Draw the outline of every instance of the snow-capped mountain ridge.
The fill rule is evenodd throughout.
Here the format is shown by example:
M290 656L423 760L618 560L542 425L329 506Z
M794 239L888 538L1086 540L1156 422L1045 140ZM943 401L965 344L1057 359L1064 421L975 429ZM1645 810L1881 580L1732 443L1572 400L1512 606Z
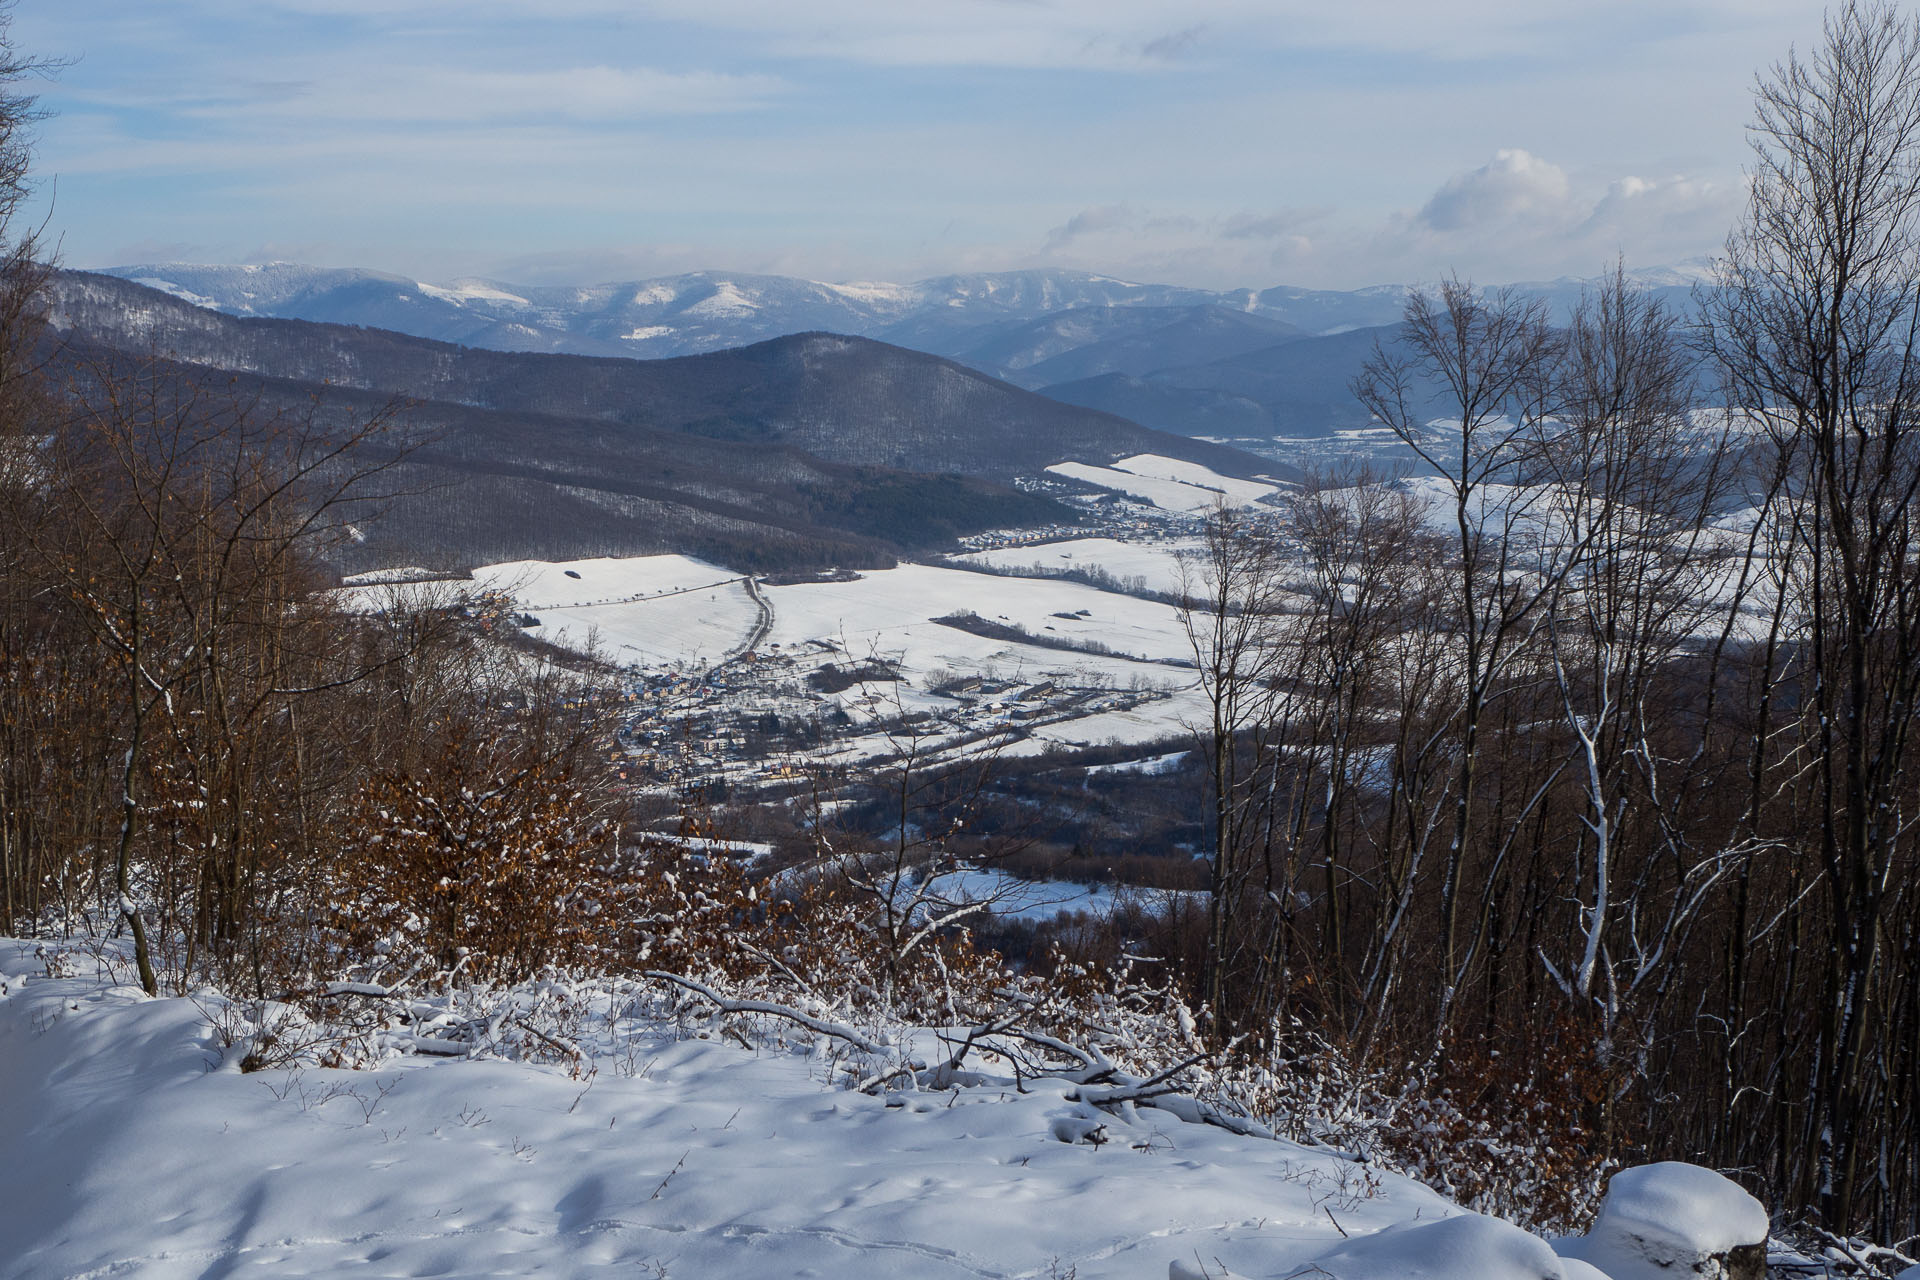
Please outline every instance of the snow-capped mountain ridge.
M654 358L723 349L788 334L817 330L873 337L957 359L1051 315L1122 308L1215 308L1279 322L1310 336L1394 322L1405 302L1407 286L1385 284L1346 292L1284 286L1219 291L1126 281L1103 275L1055 269L945 275L908 283L865 281L835 283L780 276L707 270L654 278L579 286L529 286L477 276L434 282L360 268L324 268L277 262L253 265L139 264L104 269L204 307L232 314L359 324L478 347ZM1652 287L1679 288L1701 277L1702 264L1685 263L1638 274ZM1556 281L1518 287L1559 300L1580 282Z

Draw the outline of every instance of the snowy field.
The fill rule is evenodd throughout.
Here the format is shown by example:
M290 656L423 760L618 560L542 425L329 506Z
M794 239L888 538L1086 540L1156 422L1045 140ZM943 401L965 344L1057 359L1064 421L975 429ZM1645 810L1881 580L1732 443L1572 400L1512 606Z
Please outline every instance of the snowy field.
M933 889L941 898L989 903L995 916L1041 921L1072 911L1103 915L1110 913L1123 892L1150 903L1164 896L1164 891L1137 889L1119 889L1109 884L1083 884L1065 881L1030 881L987 867L948 872L933 879Z
M507 592L528 609L572 608L636 602L691 593L741 579L741 573L682 555L656 555L641 557L608 557L564 562L516 561L486 566L473 572L476 586Z
M835 641L856 657L875 651L900 658L911 669L978 670L978 663L1003 656L1028 669L1093 669L1131 676L1141 664L978 637L930 620L964 611L1055 640L1104 644L1117 655L1154 661L1191 660L1191 647L1174 608L1068 582L1002 578L927 565L903 564L896 569L864 573L858 581L764 588L774 612L773 639L791 644L819 638ZM1190 675L1164 667L1155 673L1158 679L1178 678L1185 684Z
M1008 750L1029 754L1055 744L1092 745L1157 741L1181 732L1204 714L1191 661L1191 647L1176 610L1168 606L1065 581L999 577L950 568L912 564L862 574L853 581L750 587L743 575L679 555L557 563L519 562L476 569L475 583L507 592L540 623L527 634L642 669L697 669L740 654L751 644L762 654L788 653L807 666L879 658L898 666L902 683L846 690L834 697L857 725L916 711L952 710L953 701L932 694L929 687L957 676L981 676L1023 684L1049 680L1069 689L1148 690L1153 695L1138 707L1063 720L1049 716L1029 725L1033 738ZM1048 644L981 636L934 619L966 612L998 627L1019 628ZM838 746L849 760L886 749L885 742L848 739Z
M375 1071L273 1068L244 1074L214 1026L234 1013L216 993L151 1000L100 975L85 955L49 965L30 943L0 943L0 1207L0 1277L138 1277L166 1280L340 1276L757 1277L1140 1280L1314 1276L1329 1280L1590 1280L1605 1273L1502 1221L1466 1212L1425 1187L1326 1151L1200 1124L1185 1100L1095 1105L1099 1091L1064 1079L996 1077L991 1059L944 1091L871 1096L833 1087L825 1043L744 1049L700 1023L679 1027L600 1002L578 1033L594 1054L590 1071L494 1059L392 1057ZM1724 1179L1683 1165L1641 1169L1615 1217L1620 1238L1657 1236L1677 1219L1692 1233L1736 1241L1766 1213ZM930 1057L941 1049L928 1033L911 1033L891 1051ZM1568 1249L1597 1262L1618 1255L1598 1233Z
M1223 502L1229 506L1248 506L1278 491L1275 485L1223 476L1201 465L1144 453L1115 462L1110 468L1075 462L1063 462L1047 467L1049 472L1133 497L1164 510L1201 515Z
M1197 554L1201 545L1197 539L1156 542L1133 542L1107 538L1084 538L969 553L955 558L1008 572L1033 576L1055 575L1076 570L1104 572L1123 582L1138 580L1149 591L1176 596L1182 589L1181 556Z
M649 599L588 606L542 608L536 613L541 625L526 630L528 635L581 651L591 646L605 659L619 664L646 667L716 663L741 647L752 633L759 610L739 576L731 580Z
M511 594L521 608L539 618L539 625L526 630L530 636L578 651L592 648L609 662L646 667L716 663L736 651L753 635L760 610L740 573L683 555L642 556L561 562L521 561L488 566L475 571L475 583Z
M1276 492L1277 485L1224 476L1200 464L1152 454L1138 454L1113 463L1115 469L1141 476L1161 478L1214 490L1222 494L1229 506L1250 505Z

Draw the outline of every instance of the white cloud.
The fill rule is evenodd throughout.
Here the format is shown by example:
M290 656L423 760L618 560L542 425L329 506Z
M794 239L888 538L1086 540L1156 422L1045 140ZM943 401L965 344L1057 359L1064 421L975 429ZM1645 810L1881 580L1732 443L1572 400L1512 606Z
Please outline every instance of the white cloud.
M1301 209L1283 209L1265 213L1242 212L1229 215L1220 221L1219 233L1224 239L1280 241L1299 238L1311 228L1325 220L1332 210L1320 207Z
M1429 230L1445 233L1510 222L1550 223L1566 218L1570 205L1569 183L1563 170L1520 149L1502 149L1486 165L1448 179L1415 216L1416 223Z
M1505 149L1485 165L1447 179L1416 213L1391 217L1365 251L1408 278L1452 269L1489 279L1591 275L1617 255L1638 266L1663 265L1713 251L1740 214L1741 189L1737 183L1682 174L1655 179L1630 174L1607 180L1575 180L1557 165L1518 149Z
M1115 232L1133 232L1135 220L1130 209L1124 205L1110 205L1086 209L1074 214L1065 223L1048 231L1043 248L1043 252L1052 252L1064 249L1075 241Z
M1567 30L1597 23L1614 31L1659 33L1738 23L1804 28L1809 14L1803 0L1613 0L1608 5L1517 6L1510 0L1349 0L1335 5L1321 0L804 0L465 0L457 6L426 0L192 0L191 7L217 21L274 13L354 21L386 29L587 26L634 20L663 20L732 33L762 52L878 64L1143 69L1220 50L1287 48L1412 56L1443 61L1550 56L1563 45Z
M1488 282L1594 275L1619 254L1632 266L1662 266L1714 251L1738 215L1742 191L1737 183L1690 176L1597 178L1577 174L1520 148L1502 148L1486 163L1445 178L1417 208L1369 220L1330 207L1297 207L1207 215L1185 210L1118 205L1086 208L1052 229L1028 252L1008 254L1003 265L1062 265L1144 279L1227 286L1260 286L1280 282L1338 287L1433 278L1451 271Z
M783 82L772 76L727 74L709 71L669 72L650 68L591 65L541 70L488 70L459 67L373 67L275 84L298 88L261 97L249 109L327 121L384 121L445 124L553 120L600 122L745 110L761 107L782 92ZM187 110L189 114L223 118L233 108L224 102Z

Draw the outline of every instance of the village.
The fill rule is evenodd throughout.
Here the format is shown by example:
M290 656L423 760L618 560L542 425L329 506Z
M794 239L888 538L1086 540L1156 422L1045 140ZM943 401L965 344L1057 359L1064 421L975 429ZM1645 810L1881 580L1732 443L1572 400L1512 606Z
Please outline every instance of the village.
M739 799L770 798L791 791L825 771L883 765L911 750L926 758L991 744L993 750L1024 755L1067 747L1034 738L1033 730L1094 715L1129 712L1172 696L1168 689L1143 686L1122 689L1089 672L1078 685L1047 678L1024 680L977 674L955 674L921 690L911 687L908 677L883 659L851 659L829 640L784 648L778 642L707 670L676 668L635 673L622 694L627 706L615 743L622 776L634 787Z

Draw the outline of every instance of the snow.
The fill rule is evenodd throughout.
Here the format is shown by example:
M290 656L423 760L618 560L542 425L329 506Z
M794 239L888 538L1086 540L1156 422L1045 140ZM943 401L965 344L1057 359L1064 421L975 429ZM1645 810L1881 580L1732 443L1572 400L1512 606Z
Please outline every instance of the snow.
M441 580L450 577L446 572L418 566L401 566L346 575L342 579L343 585L350 587Z
M1189 751L1183 750L1136 760L1089 766L1084 771L1089 776L1123 774L1145 774L1154 775L1172 772L1190 755Z
M591 649L612 662L649 667L716 663L737 651L754 633L760 610L739 573L686 556L660 555L561 562L519 561L486 566L474 571L475 585L505 592L539 622L525 631L529 636L575 650Z
M677 834L657 832L641 833L646 841L675 845L700 853L722 852L751 860L769 856L775 851L772 844L763 842L682 836Z
M559 562L519 561L476 568L473 588L503 591L538 622L527 635L628 665L652 669L685 669L735 659L748 649L789 654L814 665L879 657L897 665L905 680L881 690L856 687L832 696L857 724L908 711L951 712L955 702L926 688L955 673L1030 682L1045 680L1107 698L1107 706L1051 711L1024 725L1034 738L1009 749L1031 755L1053 744L1152 743L1174 737L1205 718L1188 639L1174 607L1059 580L995 577L965 570L911 563L861 574L851 581L751 586L746 575L686 556L663 555ZM980 636L934 619L968 611L1055 644L1108 647L1107 653ZM365 608L386 607L394 588L358 588ZM1115 699L1140 703L1125 711L1109 705Z
M969 609L990 621L1058 639L1106 644L1118 654L1161 660L1191 658L1190 645L1174 608L1069 582L993 577L935 566L903 564L894 569L868 572L852 583L812 583L765 589L776 616L771 638L791 644L822 637L840 642L854 656L865 656L871 648L903 655L909 666L922 671L942 666L979 671L978 661L1005 653L1015 665L1048 668L1092 667L1134 674L1142 664L977 637L930 620ZM1188 674L1168 669L1155 674L1188 682Z
M632 341L643 341L668 335L674 332L670 327L654 325L652 326L639 326L622 335L623 340Z
M1173 1110L1125 1105L1098 1110L1067 1080L997 1078L940 1092L869 1096L833 1087L821 1046L769 1043L749 1052L698 1023L682 1029L650 1015L661 1002L641 993L639 1011L594 1004L579 1033L596 1055L593 1074L500 1059L392 1057L372 1071L273 1068L243 1075L212 1025L236 1014L215 992L151 1000L94 972L83 954L74 977L50 977L31 943L0 942L0 1205L0 1270L10 1276L270 1277L383 1276L815 1276L846 1280L1073 1276L1091 1280L1207 1274L1570 1280L1578 1273L1517 1228L1464 1212L1425 1187L1319 1150L1182 1121ZM928 1032L902 1048L926 1057L942 1050Z
M1113 463L1115 469L1143 476L1166 479L1219 491L1231 506L1250 505L1277 491L1274 485L1225 476L1199 464L1151 454L1139 454Z
M1312 1260L1318 1271L1305 1272L1338 1280L1486 1280L1490 1277L1527 1277L1531 1280L1571 1280L1567 1263L1543 1240L1501 1220L1478 1215L1460 1215L1429 1222L1400 1223L1380 1231L1344 1241Z
M942 899L988 903L993 916L1041 921L1071 911L1101 914L1110 913L1117 899L1114 885L1090 885L1067 881L1031 881L992 868L974 868L945 873L934 878L930 889Z
M638 557L601 558L564 562L514 561L477 568L473 574L476 585L506 592L528 609L620 603L739 580L738 572L679 554Z
M1191 733L1192 727L1206 723L1206 705L1196 689L1178 691L1168 702L1150 704L1132 711L1110 711L1040 726L1033 731L1036 739L1070 747L1153 744L1175 735Z
M527 306L531 305L528 299L479 281L465 280L456 282L450 287L439 287L422 282L416 281L415 286L421 293L434 298L459 304L474 301L499 302Z
M844 283L821 283L822 287L853 302L867 305L894 308L913 304L920 297L920 290L916 286L882 282L848 282Z
M1558 1240L1554 1247L1565 1256L1589 1262L1613 1280L1655 1280L1692 1269L1696 1263L1738 1247L1766 1243L1770 1222L1765 1207L1736 1183L1711 1170L1680 1162L1662 1162L1625 1170L1613 1175L1596 1222L1586 1236Z
M1099 537L1075 539L1024 546L1012 546L965 554L957 559L1016 573L1042 576L1076 570L1098 570L1124 582L1138 578L1147 590L1176 596L1182 590L1181 555L1198 553L1202 546L1196 539L1156 542L1138 542Z
M609 661L643 667L712 665L738 652L752 634L760 612L740 577L729 580L662 594L655 598L579 607L541 607L535 614L541 624L525 631L530 636L576 650L592 648Z
M1138 498L1165 510L1201 514L1224 502L1230 506L1245 506L1275 492L1274 486L1222 476L1202 466L1151 455L1136 455L1106 468L1078 462L1060 462L1047 467L1049 472Z
M454 606L469 597L473 589L472 584L458 580L435 578L431 579L392 579L347 586L326 593L327 598L340 607L351 612L378 614L425 612Z
M204 309L217 311L221 309L217 301L161 278L147 276L134 278L134 283L166 293L180 300Z
M1490 533L1511 524L1517 535L1563 543L1569 540L1563 517L1569 500L1564 491L1555 485L1521 486L1490 482L1476 483L1467 506L1467 519L1471 527L1487 529ZM1401 481L1401 487L1421 501L1420 515L1429 530L1444 537L1459 537L1455 493L1448 480L1435 476L1417 476Z
M1734 1247L1765 1241L1770 1225L1765 1207L1739 1185L1711 1170L1680 1162L1664 1162L1621 1171L1612 1178L1594 1234L1604 1229L1673 1239L1703 1252L1722 1252Z
M744 294L736 284L726 281L718 283L712 294L685 308L684 314L712 319L721 318L735 318L753 313L758 310L758 304Z

